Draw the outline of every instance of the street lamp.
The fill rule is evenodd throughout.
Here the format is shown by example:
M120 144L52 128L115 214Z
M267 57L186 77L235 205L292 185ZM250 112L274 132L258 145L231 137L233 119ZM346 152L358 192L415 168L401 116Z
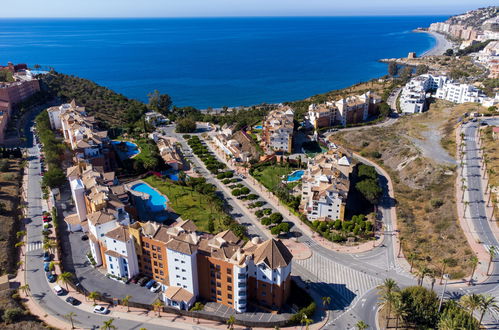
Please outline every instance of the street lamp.
M443 300L444 295L448 281L450 278L449 274L444 274L443 277L445 280L444 286L440 299L438 310L438 312L440 312Z

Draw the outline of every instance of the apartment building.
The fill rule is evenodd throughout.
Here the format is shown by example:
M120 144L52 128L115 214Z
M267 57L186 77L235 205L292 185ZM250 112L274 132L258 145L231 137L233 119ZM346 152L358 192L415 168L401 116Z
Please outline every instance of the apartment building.
M26 64L20 64L14 65L13 63L9 62L7 66L0 66L0 70L9 71L12 76L13 81L5 82L0 82L0 144L4 143L7 126L8 122L12 116L12 112L15 106L39 91L40 91L39 81L33 77Z
M411 79L404 87L401 92L399 101L400 103L400 108L403 113L411 113L409 114L419 113L425 111L427 107L427 92L436 90L446 84L449 79L445 76L436 76L429 74L422 74L424 75L417 76Z
M310 160L302 178L302 195L300 209L306 214L309 221L320 220L329 220L344 219L345 207L350 186L349 180L349 176L353 169L349 156L345 150L337 148L332 149L325 153L317 155L314 159Z
M281 105L276 109L271 111L263 121L261 139L263 148L267 154L278 153L291 153L292 149L294 125L294 110L288 106Z
M459 104L468 102L481 103L486 96L481 90L472 85L459 83L455 82L448 82L438 89L435 94L436 98L442 99Z
M178 140L172 137L166 136L157 131L150 134L149 137L153 139L157 146L161 156L165 163L175 170L183 170L183 160L181 152L178 146Z
M229 230L214 235L199 232L191 220L177 222L168 227L155 223L134 223L128 227L140 249L137 255L140 272L152 277L163 285L163 299L167 305L181 309L189 309L196 299L217 302L232 308L239 312L244 312L249 302L277 309L284 304L289 295L291 264L292 255L280 241L272 240L260 243L257 239L246 243Z
M307 118L310 123L315 129L337 125L345 126L349 124L362 122L368 119L369 115L372 115L376 113L377 108L382 101L381 97L370 91L363 94L343 98L337 101L328 102L321 104L310 104L308 111Z

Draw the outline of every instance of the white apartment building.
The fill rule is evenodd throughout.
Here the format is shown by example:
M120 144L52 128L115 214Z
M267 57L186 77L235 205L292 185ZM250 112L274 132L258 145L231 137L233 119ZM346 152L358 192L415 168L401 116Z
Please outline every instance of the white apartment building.
M292 152L292 146L294 126L294 110L289 107L281 106L279 108L270 112L263 123L262 134L262 144L267 153L281 152L290 153Z
M112 230L106 233L104 237L105 245L107 249L104 253L106 260L107 270L108 274L127 279L131 278L140 272L139 270L133 235L131 236L126 226L119 225Z
M169 280L170 286L174 286L185 289L196 297L199 295L198 284L197 261L197 246L184 241L176 239L172 239L166 244L167 250L167 255L169 275ZM165 297L165 303L169 300Z
M403 113L409 113L411 114L423 112L426 108L426 93L431 90L436 90L446 84L449 79L445 76L436 76L428 74L424 74L413 78L405 85L400 94L400 108Z
M344 219L345 207L349 189L349 175L353 168L349 159L345 153L341 151L333 149L324 154L320 154L310 161L306 170L302 178L302 189L301 208L306 215L309 221L320 220L329 220Z
M454 82L448 82L438 89L435 94L436 98L442 99L456 103L465 103L467 102L480 103L486 96L481 90L472 85L466 84L462 84Z

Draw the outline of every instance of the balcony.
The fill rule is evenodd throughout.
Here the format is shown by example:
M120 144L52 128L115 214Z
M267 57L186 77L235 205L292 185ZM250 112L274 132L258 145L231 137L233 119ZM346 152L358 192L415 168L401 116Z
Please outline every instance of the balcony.
M238 287L241 288L246 288L246 283L244 282L238 282Z

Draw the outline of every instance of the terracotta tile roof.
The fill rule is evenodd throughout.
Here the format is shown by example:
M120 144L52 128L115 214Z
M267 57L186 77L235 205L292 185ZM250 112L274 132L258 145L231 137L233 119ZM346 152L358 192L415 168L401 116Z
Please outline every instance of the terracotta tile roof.
M80 173L79 167L76 164L75 166L69 167L66 172L66 176L69 177L74 176L78 176Z
M191 255L196 251L196 246L183 241L182 241L175 239L171 239L166 245L168 249L176 251L184 254Z
M193 294L183 288L174 286L169 286L166 290L164 294L169 299L178 302L188 302L194 297Z
M123 242L127 242L130 238L130 234L128 228L124 226L118 226L118 227L106 233L105 236L109 238L117 240Z
M227 230L222 232L221 232L216 235L215 234L215 238L220 238L229 243L235 244L239 242L240 240L231 230Z
M89 213L91 214L87 215L87 219L94 225L100 225L115 220L115 218L112 214L106 213L108 212L96 211L98 212Z
M256 264L264 263L272 269L275 269L285 267L290 264L292 259L292 255L285 245L279 240L271 239L260 244L256 249L254 253L254 260Z
M170 241L171 237L168 233L166 227L161 226L156 232L154 236L153 237L155 240L160 241L166 243L169 241Z
M81 222L78 216L78 214L74 213L76 214L72 214L64 218L64 221L69 224L73 225L80 224Z
M182 221L175 224L176 227L179 227L189 232L193 232L197 231L197 227L196 226L192 220L182 220Z
M107 250L106 249L105 254L116 258L127 258L127 256L121 254L115 251L111 250Z

